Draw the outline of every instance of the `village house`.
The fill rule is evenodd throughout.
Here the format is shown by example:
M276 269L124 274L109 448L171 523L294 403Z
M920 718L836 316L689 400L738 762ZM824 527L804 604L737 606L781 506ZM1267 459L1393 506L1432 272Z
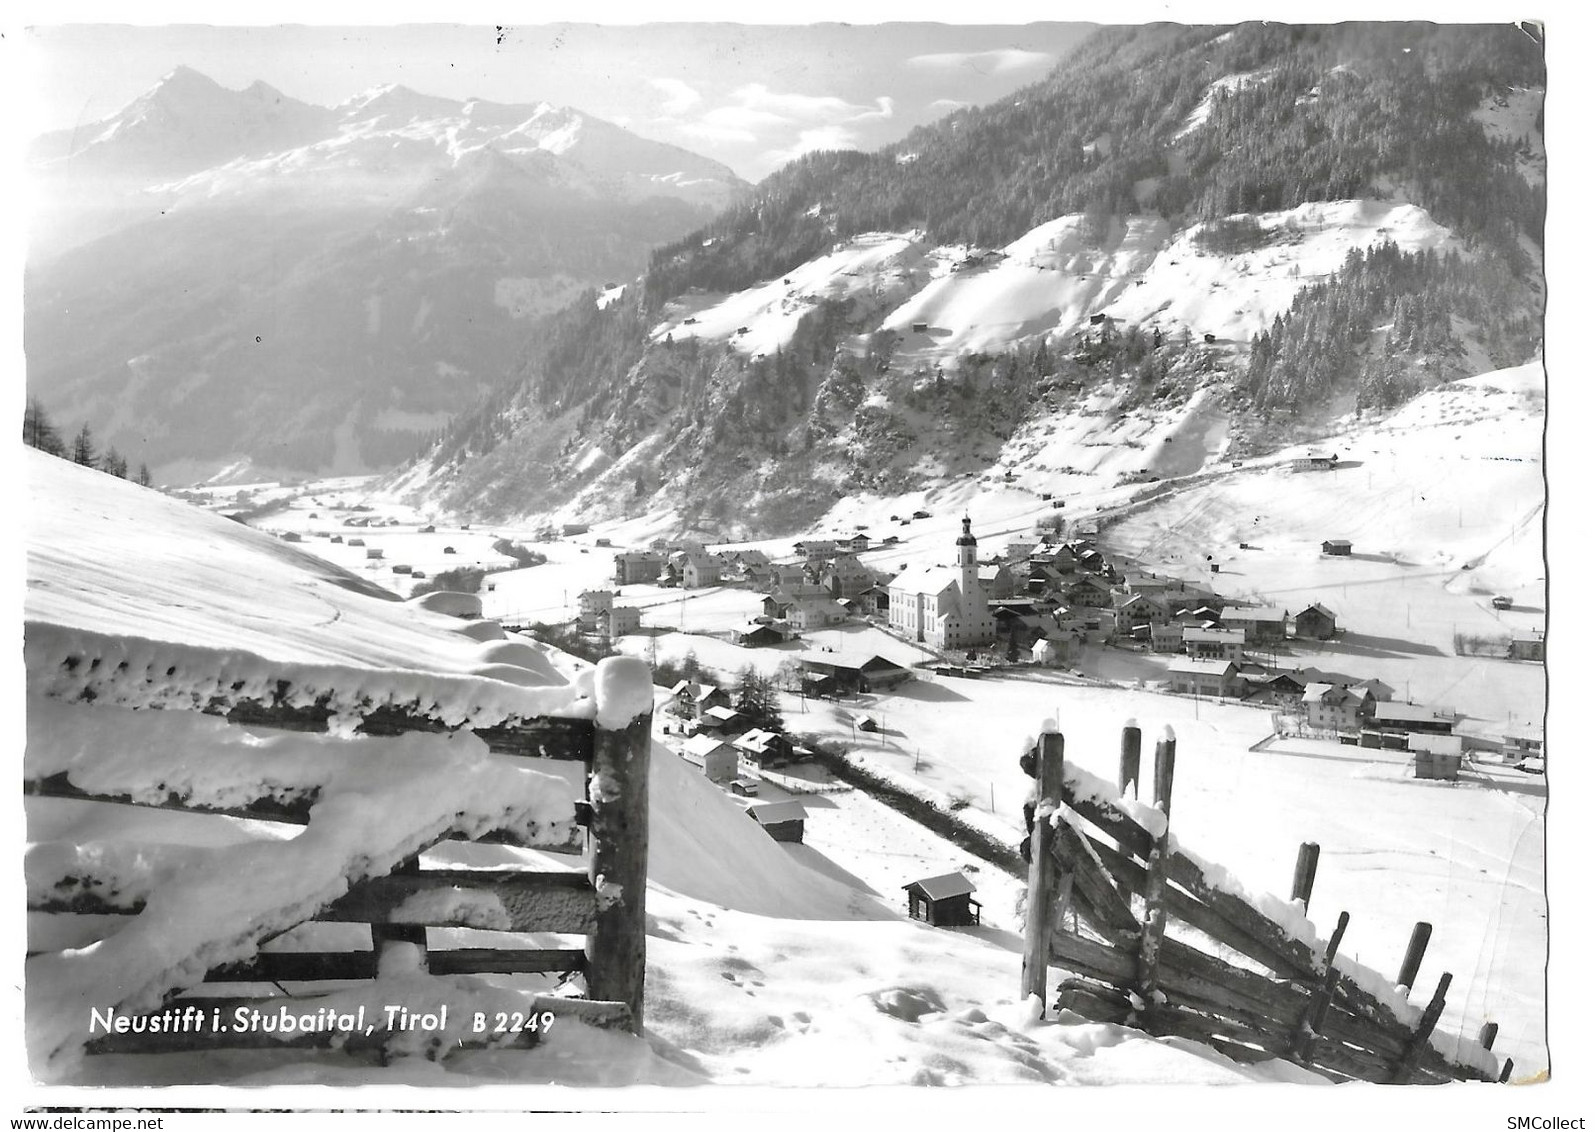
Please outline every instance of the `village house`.
M1134 570L1127 570L1121 574L1119 580L1113 588L1120 593L1138 593L1157 600L1162 600L1169 586L1168 581L1152 574Z
M654 582L657 578L663 561L662 556L652 551L624 551L615 555L614 562L615 576L614 580L616 585L625 585Z
M1312 451L1292 459L1292 470L1297 472L1304 471L1323 471L1334 470L1338 463L1338 454Z
M1503 732L1503 752L1510 762L1536 756L1543 758L1545 753L1543 723L1538 721L1521 721L1509 725Z
M607 590L588 590L578 595L577 627L584 633L596 633L600 631L601 623L606 622L612 610L616 592Z
M1195 658L1240 661L1245 641L1245 633L1239 629L1217 630L1189 627L1182 630L1181 645L1186 655Z
M890 583L889 619L892 628L915 640L939 649L964 648L989 642L995 637L995 624L979 580L975 538L972 533L970 519L965 516L962 533L956 541L958 565L954 567L924 567L904 572Z
M808 583L808 577L802 564L792 563L772 563L769 568L768 581L769 592L775 593Z
M826 588L833 598L849 598L869 588L874 582L874 575L857 560L851 553L838 555L828 561L819 573L818 584Z
M1386 732L1419 733L1451 735L1455 721L1454 717L1420 705L1391 702L1377 702L1368 724L1375 730Z
M1107 609L1113 607L1112 584L1098 574L1087 574L1080 576L1069 582L1062 592L1065 600L1072 606L1084 606Z
M1071 580L1055 568L1044 561L1031 560L1027 565L1028 575L1024 581L1023 592L1034 595L1062 594L1067 592L1071 584ZM1107 592L1111 588L1103 581L1103 592Z
M1128 635L1135 626L1157 624L1167 621L1167 610L1161 601L1143 594L1119 592L1112 595L1112 602L1116 631L1122 635Z
M738 754L733 745L722 738L707 734L700 734L687 739L680 748L681 757L690 764L701 769L709 780L716 783L725 783L737 778Z
M1059 667L1074 663L1078 655L1080 643L1079 637L1071 633L1060 632L1055 635L1036 639L1030 649L1030 659L1033 664L1045 667Z
M749 720L744 714L727 705L716 705L704 708L700 713L697 722L699 730L727 736L740 732L747 727Z
M1365 690L1356 690L1343 685L1319 682L1312 682L1303 689L1301 699L1306 725L1320 730L1357 731L1372 713L1374 702Z
M1170 690L1176 693L1217 698L1236 695L1241 691L1238 666L1235 661L1214 660L1180 659L1171 663L1168 672Z
M979 566L977 576L983 590L989 599L1002 598L1012 595L1015 590L1015 580L1012 572L1007 565L999 562Z
M681 587L688 589L700 588L715 585L720 582L721 565L717 558L701 550L684 552L680 567Z
M840 548L834 539L800 541L794 544L794 552L802 556L807 562L812 563L832 557L837 554Z
M1258 607L1254 608L1226 608L1219 615L1221 624L1226 628L1240 629L1245 635L1246 644L1283 642L1286 638L1286 628L1289 615L1285 609L1278 607Z
M1332 539L1321 542L1321 553L1325 555L1338 556L1352 556L1352 544L1349 540L1337 539Z
M805 653L798 658L803 672L815 677L815 684L827 684L834 692L851 693L879 692L896 686L912 678L913 670L877 655L864 660L844 660L835 654Z
M1184 634L1190 626L1183 624L1175 619L1165 624L1155 624L1150 627L1150 644L1154 652L1184 652Z
M1248 700L1282 706L1295 706L1300 704L1305 693L1306 683L1289 673L1265 671L1256 678L1248 681L1251 690L1245 695Z
M890 604L890 595L888 589L878 583L872 583L870 586L849 598L843 604L848 610L857 616L876 617L889 614Z
M804 583L767 596L762 603L764 615L773 619L785 619L794 629L807 632L845 621L848 611L825 588L812 583Z
M1462 737L1453 735L1411 734L1407 736L1407 748L1413 755L1414 778L1429 779L1452 781L1457 779L1463 756Z
M677 683L671 690L673 711L684 719L696 721L709 707L730 707L730 698L728 693L714 685L683 680Z
M635 607L616 605L600 618L598 631L610 637L614 637L638 632L641 627L641 610Z
M792 743L786 736L779 733L761 729L748 730L732 743L745 762L758 769L779 765L790 760L793 753Z
M1224 630L1233 628L1224 624L1218 611L1207 607L1202 607L1195 610L1182 609L1171 616L1170 623L1180 626L1183 634L1183 628L1198 628L1212 630Z
M1513 636L1509 646L1508 656L1512 659L1543 662L1545 658L1545 634L1541 631L1533 631L1528 633Z
M1035 539L1015 539L1006 544L1002 556L1004 561L1011 563L1018 563L1027 561L1040 544Z
M736 641L740 646L750 648L775 646L792 639L796 635L790 624L784 621L772 621L757 625L741 633Z
M858 553L866 551L870 548L871 541L868 535L862 532L858 532L844 540L840 540L841 547L853 553Z
M1329 640L1336 634L1336 616L1333 611L1319 603L1314 603L1297 613L1294 620L1294 636L1299 639Z

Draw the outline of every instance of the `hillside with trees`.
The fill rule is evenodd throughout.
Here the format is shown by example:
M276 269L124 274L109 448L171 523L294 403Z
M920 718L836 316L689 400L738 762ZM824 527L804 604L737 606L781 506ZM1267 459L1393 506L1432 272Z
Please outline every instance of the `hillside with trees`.
M1478 108L1544 86L1543 52L1535 27L1394 24L1105 27L1043 81L991 106L963 109L876 153L818 152L793 161L698 231L655 250L641 283L600 308L592 291L543 321L524 346L515 380L454 421L424 462L441 503L488 516L520 514L566 502L624 453L630 491L612 507L635 512L658 500L757 532L800 523L848 492L914 490L925 447L954 431L979 438L967 454L976 458L1041 412L1056 411L1111 385L1126 406L1174 403L1215 382L1239 419L1262 423L1242 446L1281 441L1335 404L1381 411L1480 362L1513 365L1531 356L1541 333L1544 182L1524 172L1529 141L1492 134ZM1191 230L1198 255L1242 256L1271 241L1256 215L1341 199L1410 201L1448 234L1445 252L1355 247L1336 271L1302 282L1294 300L1251 342L1228 354L1203 349L1200 337L1134 325L1028 331L1002 348L909 360L881 324L895 301L885 296L814 300L783 344L757 356L716 339L649 336L671 305L766 284L868 232L912 232L924 247L997 249L1058 216L1073 215L1087 247L1121 237L1130 218L1157 218L1172 234Z

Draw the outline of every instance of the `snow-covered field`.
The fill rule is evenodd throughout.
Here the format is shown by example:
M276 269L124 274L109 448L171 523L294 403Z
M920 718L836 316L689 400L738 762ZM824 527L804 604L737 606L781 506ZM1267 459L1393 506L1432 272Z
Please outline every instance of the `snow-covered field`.
M1542 529L1544 493L1540 449L1544 417L1544 369L1533 364L1461 381L1430 391L1385 419L1347 429L1331 446L1340 459L1334 472L1292 472L1288 463L1216 477L1136 511L1105 532L1104 547L1138 557L1155 570L1195 577L1203 573L1223 593L1298 609L1318 600L1336 612L1343 634L1321 645L1293 641L1286 661L1383 679L1405 700L1454 708L1495 733L1513 718L1537 717L1545 709L1543 665L1455 653L1456 633L1498 637L1547 627ZM1352 557L1325 556L1319 544L1326 539L1351 539ZM1513 598L1509 611L1491 607L1494 595ZM1216 576L1203 570L1209 558L1220 567Z

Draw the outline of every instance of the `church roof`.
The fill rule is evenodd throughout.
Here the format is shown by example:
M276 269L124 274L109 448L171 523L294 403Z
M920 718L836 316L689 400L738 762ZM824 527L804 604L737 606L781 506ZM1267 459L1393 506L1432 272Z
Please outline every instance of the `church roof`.
M891 582L890 589L918 595L938 595L950 587L955 587L961 582L961 572L955 567L932 566L915 568L904 572Z

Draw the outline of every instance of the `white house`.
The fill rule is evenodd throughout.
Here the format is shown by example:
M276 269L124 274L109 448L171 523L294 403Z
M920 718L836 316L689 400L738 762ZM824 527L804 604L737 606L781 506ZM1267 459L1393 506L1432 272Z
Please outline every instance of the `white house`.
M716 736L701 734L690 738L680 749L681 757L689 763L702 769L706 777L715 782L722 783L734 779L737 774L738 753L732 744Z
M962 648L988 643L996 637L996 625L978 576L979 565L976 559L976 544L967 515L963 521L963 532L956 541L958 564L952 567L922 567L901 573L889 586L889 623L894 629L934 648Z
M614 605L615 592L606 590L588 590L578 595L578 621L581 629L585 632L596 632L607 623Z

